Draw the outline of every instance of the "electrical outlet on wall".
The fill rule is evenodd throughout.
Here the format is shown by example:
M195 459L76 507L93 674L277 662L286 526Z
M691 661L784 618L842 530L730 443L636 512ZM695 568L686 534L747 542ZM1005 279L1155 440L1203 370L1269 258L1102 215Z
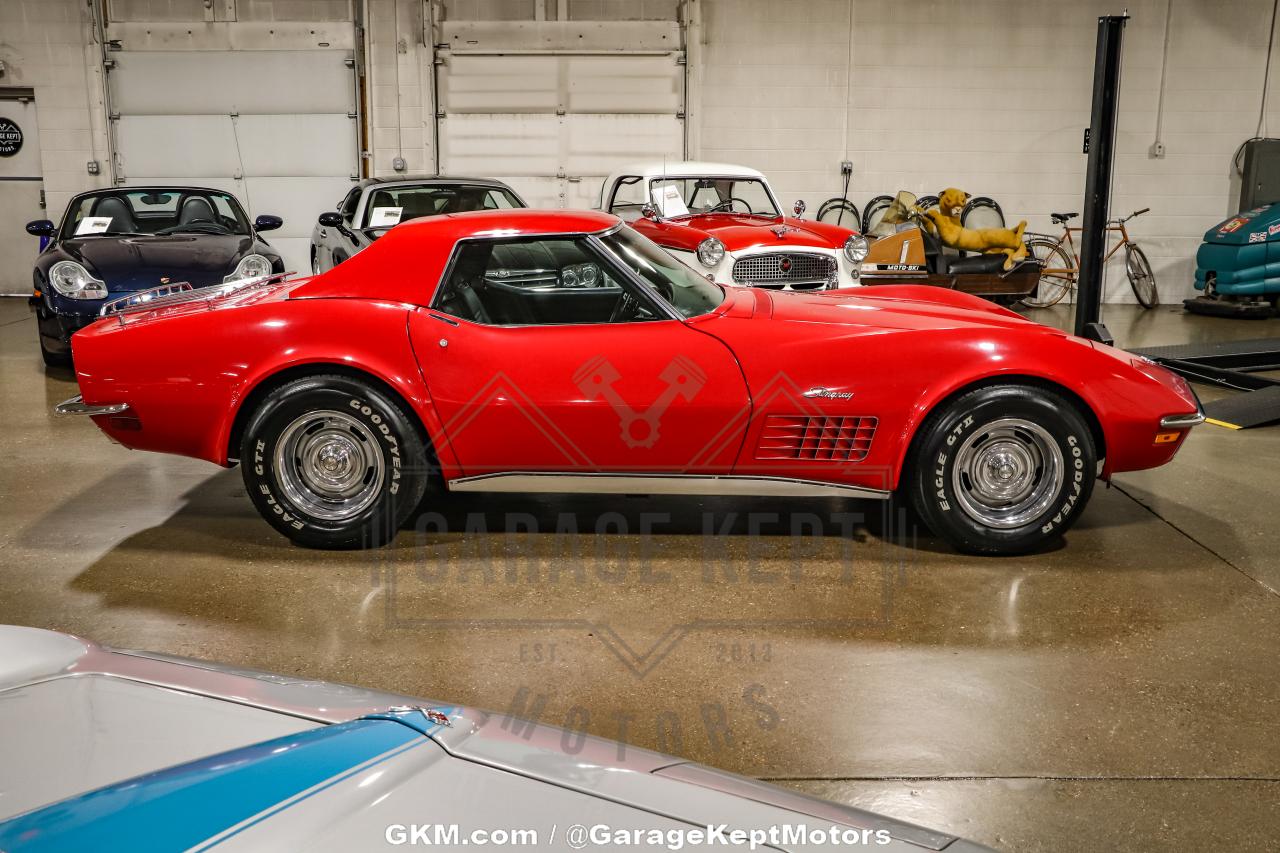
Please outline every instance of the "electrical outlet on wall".
M841 161L841 175L851 175L853 170L853 166L852 162L848 160Z
M1166 153L1164 143L1158 139L1157 141L1153 142L1149 149L1149 158L1154 159L1164 158Z

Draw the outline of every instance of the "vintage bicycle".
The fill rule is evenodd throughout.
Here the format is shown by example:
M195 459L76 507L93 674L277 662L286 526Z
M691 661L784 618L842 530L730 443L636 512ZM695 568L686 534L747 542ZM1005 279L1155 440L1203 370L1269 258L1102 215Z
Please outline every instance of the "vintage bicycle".
M1022 300L1023 304L1032 307L1048 307L1058 303L1076 288L1080 270L1080 259L1072 234L1082 232L1083 228L1068 226L1068 222L1080 214L1074 213L1051 213L1051 219L1054 224L1063 226L1063 233L1057 237L1041 234L1027 234L1025 240L1028 250L1044 264L1039 283L1035 291ZM1126 226L1127 221L1148 212L1151 208L1144 208L1108 223L1106 231L1118 233L1119 238L1104 256L1104 264L1123 248L1128 279L1138 301L1144 308L1151 309L1159 304L1155 275L1144 252L1129 235Z

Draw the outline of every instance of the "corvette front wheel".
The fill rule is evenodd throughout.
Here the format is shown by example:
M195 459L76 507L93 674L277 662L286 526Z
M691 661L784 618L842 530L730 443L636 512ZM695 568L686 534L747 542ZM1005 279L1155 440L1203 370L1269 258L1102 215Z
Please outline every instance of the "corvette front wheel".
M991 554L1024 554L1065 533L1080 515L1091 494L1095 480L1097 458L1091 431L1078 409L1058 394L1031 385L987 386L962 395L928 418L915 445L915 452L905 484L915 508L933 531L964 552Z
M390 540L424 495L428 477L424 444L407 411L384 393L357 379L337 374L301 378L270 391L252 415L243 434L240 457L245 485L257 509L271 525L299 545L331 549L378 546Z

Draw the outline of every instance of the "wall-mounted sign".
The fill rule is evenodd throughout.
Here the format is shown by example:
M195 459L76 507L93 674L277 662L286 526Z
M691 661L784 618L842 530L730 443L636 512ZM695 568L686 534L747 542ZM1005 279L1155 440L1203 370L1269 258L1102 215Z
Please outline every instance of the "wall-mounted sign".
M0 116L0 157L8 157L16 155L21 149L23 141L22 131L16 123L10 119Z

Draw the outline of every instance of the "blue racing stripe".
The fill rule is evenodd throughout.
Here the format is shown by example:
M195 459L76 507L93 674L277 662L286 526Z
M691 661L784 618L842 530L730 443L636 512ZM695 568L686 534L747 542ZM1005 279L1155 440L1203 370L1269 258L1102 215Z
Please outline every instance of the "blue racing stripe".
M0 822L0 849L9 853L80 853L84 851L137 851L141 853L187 850L305 791L401 746L431 742L415 729L394 720L361 720L321 727L212 756L121 782Z

